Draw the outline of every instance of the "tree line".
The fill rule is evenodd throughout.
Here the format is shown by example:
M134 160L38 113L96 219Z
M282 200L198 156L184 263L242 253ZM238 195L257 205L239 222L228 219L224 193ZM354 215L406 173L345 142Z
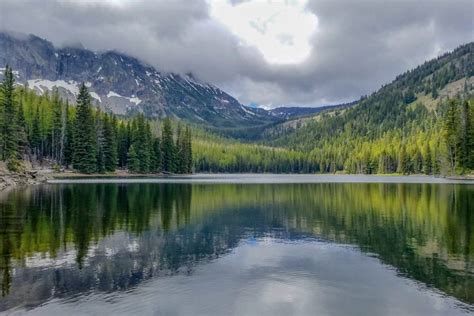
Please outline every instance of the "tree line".
M12 69L7 65L0 90L0 160L6 161L10 170L19 171L24 168L23 163L27 161L52 164L57 168L71 168L82 173L97 173L114 172L118 167L134 173L156 173L160 172L177 173L191 173L193 166L191 129L187 126L183 128L179 123L176 128L170 119L166 119L161 122L151 121L140 115L130 119L122 119L93 107L92 99L85 84L81 84L75 107L60 98L56 90L51 97L47 94L40 96L22 86L16 87Z
M466 100L453 99L448 102L443 121L443 138L446 145L447 155L449 166L452 172L464 173L471 170L474 170L474 103Z
M335 114L331 117L325 117L317 122L309 124L284 137L288 147L295 151L306 152L308 160L316 171L322 173L335 173L340 172L356 174L424 174L428 175L451 174L465 174L474 171L474 100L457 97L442 102L436 109L430 111L420 103L415 104L398 115L405 121L401 127L396 127L380 132L384 125L369 125L365 131L356 131L353 121L347 121L342 118L343 114ZM327 136L327 130L335 130L338 126L339 131Z
M441 103L436 109L429 111L425 106L418 102L400 112L394 119L400 122L401 126L394 126L390 129L381 131L385 126L372 123L366 127L365 131L358 131L357 122L349 121L342 117L343 113L335 113L331 116L325 115L320 119L285 135L266 146L260 144L244 143L213 135L205 131L195 129L194 154L195 171L206 172L333 173L368 174L424 174L428 175L451 174L465 174L474 170L474 133L473 129L474 101L463 98L452 98ZM331 136L327 131L333 131Z
M14 87L14 80L11 69L7 67L1 89L0 118L1 137L0 144L0 159L6 161L11 169L19 169L22 161L50 162L58 168L71 168L84 173L96 173L112 172L118 168L137 173L171 172L175 173L206 172L342 173L385 174L391 173L406 174L443 174L468 173L473 170L474 102L467 86L459 96L443 101L431 109L415 99L425 93L419 88L409 89L412 81L423 82L418 69L403 76L403 86L396 82L369 97L363 97L356 107L320 114L320 120L313 120L292 131L273 129L264 144L244 143L218 136L208 131L195 127L191 130L167 119L160 122L147 120L142 114L130 119L121 118L94 108L86 86L82 85L75 106L71 106L56 94L40 96L22 86ZM456 76L448 80L453 80L466 70L455 68ZM443 69L453 68L449 64L445 64ZM191 146L191 132L194 136Z

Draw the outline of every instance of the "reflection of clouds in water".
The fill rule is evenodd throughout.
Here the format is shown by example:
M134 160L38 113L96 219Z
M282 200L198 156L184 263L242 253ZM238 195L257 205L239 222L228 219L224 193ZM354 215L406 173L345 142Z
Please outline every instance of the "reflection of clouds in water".
M0 236L10 242L11 248L4 249L6 256L13 252L11 293L0 301L0 312L24 304L32 308L45 304L48 312L58 309L52 305L75 302L81 312L123 312L132 310L136 313L159 310L168 314L183 310L192 313L192 308L201 310L201 314L224 314L226 307L238 314L257 309L263 313L303 313L308 304L323 312L329 308L349 314L350 303L366 302L370 308L378 300L384 306L397 306L396 298L405 305L406 295L398 295L412 290L419 303L408 297L406 310L427 310L427 306L446 312L452 301L436 294L429 301L418 283L403 284L395 273L428 284L463 301L471 302L472 279L465 269L454 269L452 263L461 260L469 267L470 260L462 255L465 248L464 238L472 223L468 216L471 186L368 184L214 185L131 184L127 185L66 185L33 187L28 193L11 194L0 207L7 216L6 228L22 227L23 232L34 232L20 243L16 243L17 232ZM142 304L108 306L99 300L134 303L133 294ZM57 255L56 263L49 261L35 254ZM458 202L454 216L450 202L454 195ZM94 309L81 306L89 303L87 298L95 302ZM441 240L455 240L455 249ZM357 247L371 252L362 256ZM440 254L435 261L430 260L435 252ZM186 298L186 305L179 301L180 297ZM389 312L380 307L379 314ZM381 266L379 260L390 266ZM349 303L340 303L341 297ZM349 243L356 246L340 246Z
M129 234L124 232L117 232L102 239L96 244L89 245L86 253L83 257L84 262L83 267L88 266L90 259L102 256L109 258L113 258L116 254L126 252L130 254L139 252L139 244L137 239ZM75 267L77 263L77 255L79 254L72 243L64 246L64 250L59 252L53 256L49 253L34 253L25 258L23 267L30 268L45 268L65 266Z
M241 315L317 315L330 313L337 315L359 314L390 315L420 314L433 315L454 315L452 308L456 304L454 300L425 289L421 289L411 281L397 277L395 271L379 263L378 259L365 256L354 248L319 242L309 242L283 243L268 239L261 243L258 238L252 245L241 243L232 254L198 267L191 276L180 275L149 280L126 295L118 291L114 304L104 303L104 297L108 294L94 294L69 304L44 305L33 312L41 314L63 313L74 314L75 307L80 306L83 313L92 312L102 314L142 314L159 313L177 315L208 315L212 314Z

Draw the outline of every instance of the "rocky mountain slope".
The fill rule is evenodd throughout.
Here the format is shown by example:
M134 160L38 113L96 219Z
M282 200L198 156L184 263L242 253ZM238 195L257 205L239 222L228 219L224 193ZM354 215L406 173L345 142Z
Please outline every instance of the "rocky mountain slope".
M275 121L276 117L264 110L247 107L239 103L236 99L213 85L201 81L190 75L182 75L161 72L149 65L143 63L136 59L114 51L98 53L82 48L56 48L50 42L33 35L9 34L11 33L0 33L0 68L7 64L13 68L17 82L25 84L41 93L57 88L62 97L74 100L81 82L86 83L97 105L116 114L129 115L136 113L144 113L150 117L160 117L169 116L214 127L223 127L227 128L264 125Z

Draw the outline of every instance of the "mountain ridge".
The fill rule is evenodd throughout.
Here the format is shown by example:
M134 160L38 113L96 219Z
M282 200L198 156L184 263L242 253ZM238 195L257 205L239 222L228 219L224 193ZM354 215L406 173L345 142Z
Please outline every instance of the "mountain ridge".
M76 47L56 48L51 42L34 35L20 35L0 31L0 64L3 68L7 64L13 68L17 82L27 83L30 88L42 93L56 88L63 98L73 101L77 95L79 83L84 82L88 87L95 102L102 108L116 114L129 116L138 113L143 113L150 117L173 117L193 123L209 125L215 127L240 127L265 125L278 119L265 110L247 107L227 93L211 84L196 79L192 74L184 75L162 72L138 59L116 51L96 52Z

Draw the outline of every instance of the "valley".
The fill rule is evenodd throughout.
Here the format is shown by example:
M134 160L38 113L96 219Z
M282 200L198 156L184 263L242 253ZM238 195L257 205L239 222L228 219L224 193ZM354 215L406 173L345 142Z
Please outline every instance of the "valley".
M473 167L473 98L474 84L473 43L464 45L401 75L372 94L350 103L316 108L283 107L269 110L242 105L236 99L214 86L198 80L192 74L182 75L161 72L138 60L116 52L97 53L81 48L56 48L49 42L32 35L19 38L7 33L0 33L0 63L11 65L18 100L24 113L26 141L31 147L19 156L32 159L32 152L36 152L34 159L37 165L56 163L67 168L71 167L73 157L59 159L54 153L58 146L63 150L73 146L67 143L66 132L75 112L75 105L82 81L90 97L90 104L100 116L113 118L114 139L110 145L116 153L111 159L116 162L106 172L112 172L116 169L130 169L145 173L164 170L173 172L173 168L154 167L130 168L130 147L134 139L127 130L133 127L130 119L142 116L146 121L147 138L161 140L163 118L167 118L175 131L181 124L192 130L192 167L187 169L196 172L316 173L383 174L416 174L439 175L469 174ZM145 160L162 160L162 154L151 148ZM96 137L105 133L101 122L95 133ZM70 122L60 122L65 112ZM153 144L152 139L145 147L162 146ZM99 166L90 172L106 170ZM452 113L450 131L448 117Z
M461 316L474 313L474 43L472 0L430 1L214 0L48 0L34 1L0 0L0 315L158 315L301 316L404 315Z

